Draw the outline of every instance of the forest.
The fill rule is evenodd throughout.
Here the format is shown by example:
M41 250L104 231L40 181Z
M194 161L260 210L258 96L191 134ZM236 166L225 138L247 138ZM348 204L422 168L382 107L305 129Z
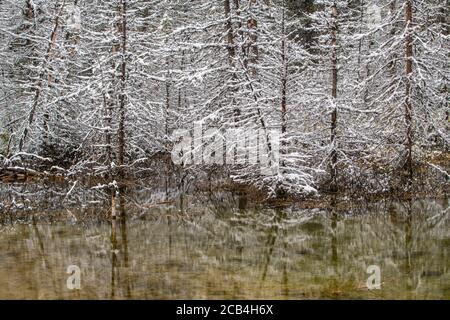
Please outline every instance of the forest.
M341 193L360 196L391 193L407 195L447 193L448 189L450 115L449 110L449 19L449 0L351 0L345 1L309 0L0 0L0 180L5 184L49 181L69 184L69 193L81 186L114 194L124 188L151 188L178 192L208 188L223 189L251 188L270 198L303 197ZM225 152L219 143L227 130L238 130L231 157L241 157L232 164L207 160ZM200 123L200 137L188 140L194 152L176 149L182 138L177 132L192 133ZM258 170L265 152L272 170L265 172ZM263 147L252 153L252 139ZM179 161L174 161L174 149L178 152ZM200 161L191 161L200 153ZM275 146L273 132L277 133Z
M0 299L72 300L89 299L301 300L306 299L448 299L450 295L450 188L450 85L450 0L0 0ZM174 315L177 311L158 301L148 309ZM288 307L270 302L278 315Z

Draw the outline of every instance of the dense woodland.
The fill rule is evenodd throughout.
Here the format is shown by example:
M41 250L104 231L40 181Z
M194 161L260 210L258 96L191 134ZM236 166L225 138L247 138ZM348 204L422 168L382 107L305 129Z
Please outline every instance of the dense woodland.
M75 182L89 176L97 187L111 188L151 179L156 187L185 187L186 181L226 181L263 190L268 195L300 195L347 190L387 192L408 190L427 181L444 187L449 177L449 144L450 4L448 0L356 0L352 1L304 0L0 0L0 175L3 181L55 176ZM172 133L179 128L192 128L194 122L201 122L204 129L242 128L260 130L279 128L281 134L279 168L271 175L261 175L254 165L243 163L236 165L179 165L172 162L171 153L176 140Z

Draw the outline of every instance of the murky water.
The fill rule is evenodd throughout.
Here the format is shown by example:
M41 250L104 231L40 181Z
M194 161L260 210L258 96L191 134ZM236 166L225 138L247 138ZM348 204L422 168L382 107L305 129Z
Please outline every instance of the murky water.
M0 227L0 299L265 299L346 299L353 298L378 299L450 299L449 249L450 245L450 220L447 200L420 200L409 202L395 202L386 200L366 208L337 211L294 209L247 209L219 204L157 206L140 211L126 212L126 217L112 222L96 217L96 211L70 211L54 214L49 218L42 214L16 221L3 217ZM81 271L81 290L67 289L67 267L77 265ZM368 290L366 284L368 277L367 269L372 264L380 267L381 289Z

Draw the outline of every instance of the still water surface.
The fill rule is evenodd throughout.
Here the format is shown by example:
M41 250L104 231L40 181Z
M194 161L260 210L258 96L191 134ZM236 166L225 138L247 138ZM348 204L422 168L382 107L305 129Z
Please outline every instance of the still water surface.
M112 222L107 219L95 218L96 210L66 211L49 217L42 213L22 220L3 218L0 224L0 299L284 299L450 299L450 271L449 267L450 227L448 200L428 200L403 202L385 201L364 208L335 211L317 209L273 208L248 209L211 203L199 205L173 205L126 212L126 217ZM371 265L378 265L381 271L381 290L367 290L367 267ZM81 290L68 290L66 283L69 276L66 272L69 265L78 265L81 271Z

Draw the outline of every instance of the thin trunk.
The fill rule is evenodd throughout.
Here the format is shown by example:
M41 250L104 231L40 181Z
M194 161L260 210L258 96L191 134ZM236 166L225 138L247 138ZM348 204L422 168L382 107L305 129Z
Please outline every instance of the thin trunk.
M166 96L165 111L165 130L164 128L165 134L166 148L165 152L169 152L169 147L170 147L168 143L169 139L169 121L170 99L170 93L171 81L171 77L169 69L170 65L169 61L168 59L166 63L167 69L167 77L165 83L165 92ZM166 160L165 186L165 199L167 202L168 198L168 191L170 175L170 170L171 170L170 166L172 162L170 157L169 156Z
M395 95L396 88L398 81L397 77L398 75L398 63L399 59L397 50L392 50L389 58L388 65L388 74L390 78L387 88L389 95ZM398 26L396 22L397 10L397 0L392 0L389 4L389 10L391 18L391 28L389 32L391 44L396 39L396 35L399 30ZM402 130L396 126L395 130ZM368 88L365 90L369 90Z
M257 27L258 25L257 20L250 16L247 22L247 24L249 35L249 40L246 52L244 50L244 62L245 76L249 84L249 87L253 94L254 99L256 104L256 109L257 117L263 130L265 134L267 147L269 155L269 165L271 165L271 160L274 155L272 155L272 145L270 139L269 132L262 114L261 110L258 105L258 95L255 89L252 84L252 80L256 77L256 67L257 61L259 57L259 53L257 41L258 40L257 31ZM257 0L250 0L249 5L249 11L251 15L251 7L257 5ZM248 66L248 62L250 62L250 67Z
M337 171L336 166L337 162L336 139L337 115L337 107L336 103L337 95L337 90L338 72L337 67L338 63L337 52L337 34L338 30L337 21L338 13L337 8L335 2L332 7L332 13L333 23L331 31L332 60L332 92L333 110L331 116L331 145L332 149L331 154L331 191L336 192L337 190L337 180L336 182Z
M112 98L113 93L111 89L109 92L108 98L105 97L105 102L104 100L105 106L105 120L107 128L105 132L106 153L108 166L111 166L112 160L112 145L111 132L112 120L112 116L114 105Z
M49 126L50 116L48 112L46 111L43 115L43 124L42 143L42 149L44 152L46 155L49 150L48 148L50 144L49 137Z
M31 23L32 20L34 25L35 16L35 12L33 4L31 0L27 0L26 2L25 15L26 20L27 20ZM26 46L29 46L31 42L30 39L27 39L26 42Z
M35 93L33 101L28 117L27 123L25 127L19 140L18 148L20 153L23 149L24 144L27 138L30 127L33 123L37 107L41 96L42 90L44 83L44 78L49 76L46 70L47 66L50 62L51 53L56 43L57 33L59 27L60 17L64 8L64 2L60 9L55 18L54 27L50 35L49 42L42 67L43 71L41 71ZM27 6L29 3L27 1ZM29 13L27 13L28 18ZM26 12L30 12L29 10Z
M391 61L389 63L389 68L393 77L395 76L395 68L397 60L397 56L395 52L394 54L393 52ZM394 17L396 14L396 0L392 0L389 6L390 16L391 14L392 19L394 19ZM395 20L393 20L392 23L391 29L390 31L390 35L392 39L394 38L397 30L395 23Z
M171 81L171 77L169 69L169 62L168 60L166 64L167 66L167 75L165 83L165 93L166 97L165 106L165 116L164 114L165 120L164 129L165 139L169 139L169 120L170 100L170 93Z
M358 42L358 80L361 81L362 81L361 65L362 48L363 42L363 38L361 38ZM364 15L364 1L362 0L360 6L360 22L359 20L360 26L359 31L362 35L362 30Z
M286 143L284 139L284 136L287 130L286 118L287 108L287 66L286 47L285 12L284 6L283 8L282 21L282 32L281 53L282 67L281 92L281 130L283 138L282 147L283 145L282 152L283 152ZM285 5L283 0L283 5Z
M243 34L241 18L240 13L241 13L240 8L240 0L234 0L234 5L236 13L237 19L237 33L240 37L242 44L241 48L243 53L244 51L245 53L243 41Z
M286 51L286 41L285 18L285 1L283 1L282 24L282 30L281 53L282 70L281 89L281 139L282 139L280 152L281 158L280 164L281 166L281 172L283 175L286 174L286 169L285 171L286 163L284 157L286 153L287 144L286 142L287 122L286 124L287 106L287 75L288 71ZM280 197L284 197L285 191L282 187L279 187L276 194Z
M270 142L270 138L267 127L265 123L261 110L258 105L259 100L259 96L252 84L251 79L245 66L243 66L246 72L245 71L244 75L249 84L248 85L249 88L252 93L253 98L255 102L256 108L257 118L265 134L267 141L267 146L269 154L273 153L272 152L272 147Z
M114 106L115 105L113 97L114 95L114 90L116 65L113 58L111 61L111 72L112 70L111 79L112 85L108 90L108 94L103 93L104 113L105 111L104 120L107 128L105 132L106 155L107 159L106 159L109 169L107 174L110 185L111 200L112 210L112 217L115 218L116 214L115 209L116 189L113 185L114 175L112 163L113 162L112 129L112 121ZM118 50L117 44L113 44L111 49L111 53L114 58Z
M240 0L233 0L237 16L239 17L240 15ZM240 29L242 25L239 19L238 25L238 29L239 29L238 33L240 34L242 33L242 29L241 31Z
M233 60L235 56L235 50L234 37L231 18L231 15L230 0L224 0L224 10L226 21L225 28L226 26L227 41L228 57L231 65L233 64Z
M258 40L257 31L258 24L257 20L252 17L250 17L247 22L247 24L249 35L249 41L247 51L248 58L248 62L250 65L250 72L252 76L256 76L256 65L259 55L259 51L257 41ZM258 0L250 0L249 7L250 13L251 15L251 9L252 5L256 5Z
M120 167L119 175L123 178L124 171L123 164L124 166L125 139L125 127L126 105L126 72L127 66L126 62L127 44L127 0L121 0L121 17L122 45L121 68L121 90L119 98L119 118L118 141L118 163Z
M235 95L237 83L237 79L234 68L235 67L236 49L234 36L235 38L231 17L231 11L230 0L224 0L224 13L226 20L225 26L227 37L227 43L228 57L230 68L232 72L232 83L233 89L231 90L233 95L232 100L233 107L236 103L235 99ZM235 126L236 128L239 123L241 112L240 108L236 105L233 110L233 115ZM239 6L238 0L235 0L235 5Z
M412 20L413 16L412 9L412 4L411 0L406 0L405 16L406 26L406 88L405 111L405 120L407 128L407 168L409 176L411 182L413 177L412 152L413 145L412 128L412 115L411 92L411 86L413 67L412 63L413 55L412 27Z

